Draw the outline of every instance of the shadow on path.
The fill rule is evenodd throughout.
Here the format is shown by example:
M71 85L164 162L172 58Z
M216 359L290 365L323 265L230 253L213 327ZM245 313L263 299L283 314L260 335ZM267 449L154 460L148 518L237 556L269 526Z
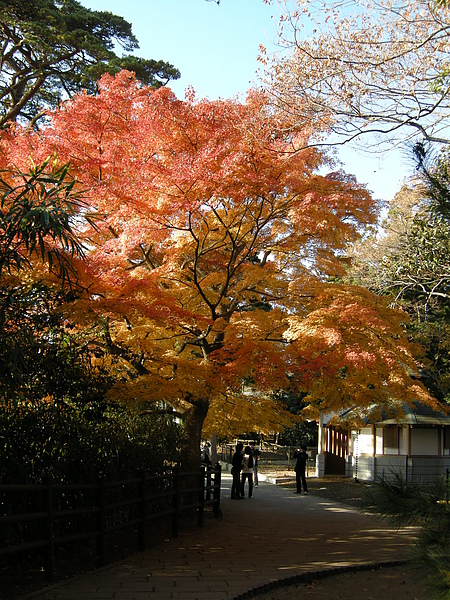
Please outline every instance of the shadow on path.
M198 600L202 599L229 600L245 596L246 592L274 581L297 578L306 572L378 562L394 562L405 558L414 536L414 529L397 530L389 527L383 522L347 506L316 497L294 494L291 490L262 482L254 489L253 499L235 500L230 499L231 476L223 472L222 507L223 518L219 521L209 522L203 529L192 531L109 567L42 590L26 597L41 600L167 600Z

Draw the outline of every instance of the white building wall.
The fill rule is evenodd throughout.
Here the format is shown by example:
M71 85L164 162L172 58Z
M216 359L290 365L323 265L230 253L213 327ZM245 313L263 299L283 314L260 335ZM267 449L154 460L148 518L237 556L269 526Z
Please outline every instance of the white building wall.
M368 455L373 456L373 436L372 427L365 427L360 430L358 443L359 447L359 455Z
M407 426L403 426L400 430L399 443L399 454L402 455L407 455L408 453L408 430Z
M375 459L373 456L363 455L365 456L354 457L356 456L349 457L348 466L348 476L353 477L359 480L366 481L372 481L374 478L375 463Z
M395 481L399 475L406 479L407 463L407 456L379 456L376 461L376 470L375 472L376 478L380 478L387 481Z
M376 452L375 450L376 455L383 454L383 428L381 427L377 427L376 430Z
M393 479L399 474L409 480L416 481L433 481L444 473L446 468L450 468L450 461L448 456L442 456L443 452L439 448L439 428L418 428L406 426L402 426L399 432L399 441L397 448L383 449L383 427L376 427L374 437L372 427L366 427L359 430L351 430L350 435L349 454L347 458L345 471L347 476L369 481L375 478ZM375 442L375 456L372 448ZM443 446L443 436L440 444Z

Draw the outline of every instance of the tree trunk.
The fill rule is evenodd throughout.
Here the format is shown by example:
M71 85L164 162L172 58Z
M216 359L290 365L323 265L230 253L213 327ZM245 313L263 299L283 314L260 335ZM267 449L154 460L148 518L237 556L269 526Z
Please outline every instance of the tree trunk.
M200 464L200 444L202 436L202 432L203 422L208 414L209 400L201 399L196 401L184 415L184 429L181 444L181 471L198 471Z
M208 411L209 401L201 399L195 401L184 415L184 428L181 445L181 463L180 467L181 483L181 495L180 502L182 506L192 506L197 502L198 496L198 491L200 465L201 461L200 450L201 435L203 423Z
M184 428L181 447L181 472L198 471L200 464L200 448L202 427L208 411L209 405L209 400L205 399L198 399L184 415Z

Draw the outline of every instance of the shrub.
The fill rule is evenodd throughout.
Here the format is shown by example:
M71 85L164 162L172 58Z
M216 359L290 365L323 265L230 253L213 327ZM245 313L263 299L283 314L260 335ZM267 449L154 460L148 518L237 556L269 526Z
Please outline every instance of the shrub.
M428 589L431 598L435 600L447 600L450 596L450 515L448 501L448 483L442 478L432 485L423 485L417 482L413 483L405 480L401 475L397 474L388 481L377 480L368 493L365 502L366 508L382 517L389 520L399 527L411 525L419 527L419 532L412 556L413 565L417 568L418 575Z
M117 408L108 408L100 419L89 420L84 409L68 405L58 406L41 403L34 406L22 404L14 408L0 407L0 480L4 483L39 483L44 476L51 476L56 482L85 483L95 481L99 474L109 480L114 480L132 477L145 471L151 474L160 474L167 464L172 464L178 461L180 431L178 426L167 418L151 414L141 415L136 411Z

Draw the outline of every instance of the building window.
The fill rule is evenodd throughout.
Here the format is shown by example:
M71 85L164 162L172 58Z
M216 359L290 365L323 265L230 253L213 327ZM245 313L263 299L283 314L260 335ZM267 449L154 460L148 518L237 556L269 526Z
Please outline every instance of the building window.
M395 425L388 425L384 427L383 436L383 448L384 454L399 454L399 426Z

